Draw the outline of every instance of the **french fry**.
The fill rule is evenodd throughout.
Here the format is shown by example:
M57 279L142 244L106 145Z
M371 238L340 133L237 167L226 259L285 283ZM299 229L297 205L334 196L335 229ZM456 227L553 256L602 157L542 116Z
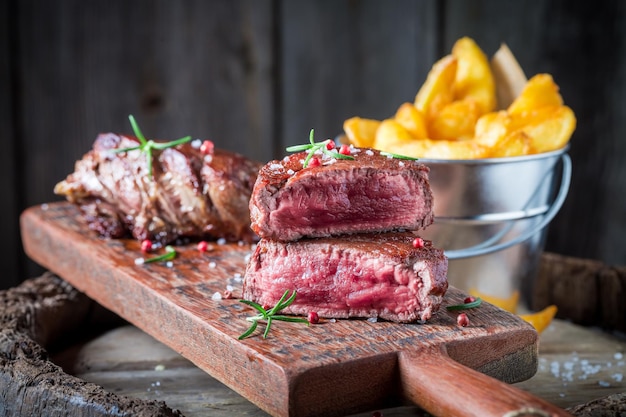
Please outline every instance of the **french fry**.
M425 116L411 103L403 103L398 109L394 117L394 119L410 133L414 139L424 139L428 137Z
M376 132L381 123L380 121L376 120L357 117L353 117L344 121L343 127L349 142L358 147L372 147L374 143Z
M481 115L494 110L496 106L496 100L495 83L488 59L487 57L477 44L470 38L464 37L456 41L452 49L452 56L456 57L458 62L454 85L454 95L456 100L461 100L471 98L479 107Z

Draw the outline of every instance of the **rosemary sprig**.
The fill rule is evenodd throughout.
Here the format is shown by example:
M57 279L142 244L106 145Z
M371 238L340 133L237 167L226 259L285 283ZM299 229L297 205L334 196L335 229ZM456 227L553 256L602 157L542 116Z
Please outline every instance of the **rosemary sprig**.
M395 158L393 159L412 160L418 160L419 158L402 155L389 152L380 151L380 155Z
M260 314L251 317L247 317L246 320L252 322L252 323L249 329L238 337L239 341L251 335L257 327L259 321L265 320L267 321L265 330L262 337L265 339L269 332L271 325L274 320L289 322L299 322L309 324L308 320L306 319L281 315L277 315L281 310L293 303L296 297L296 291L294 290L291 296L286 301L285 299L289 293L289 290L286 290L275 306L268 310L264 309L262 306L255 302L242 299L239 301L256 309Z
M179 145L190 141L192 136L188 136L169 142L155 142L152 140L147 140L139 128L133 116L129 114L129 119L134 132L137 138L140 142L140 145L134 147L122 148L113 150L114 153L118 153L127 152L135 150L139 150L147 155L148 171L149 179L152 179L152 161L153 163L152 153L152 149L161 150Z
M174 247L168 245L165 247L166 253L164 253L164 254L150 258L146 259L144 259L143 264L148 263L164 261L172 260L176 257L177 253Z
M455 311L464 310L468 309L475 308L481 305L482 301L482 299L477 297L474 301L466 303L454 305L447 306L446 309L449 311Z
M325 154L334 158L341 159L348 159L353 161L354 157L350 155L346 155L342 154L335 150L331 150L327 149L327 144L331 141L330 139L320 142L314 142L314 129L311 129L309 137L309 144L296 145L285 148L287 152L296 152L307 151L308 154L303 164L303 168L307 167L309 162L315 153L320 150Z

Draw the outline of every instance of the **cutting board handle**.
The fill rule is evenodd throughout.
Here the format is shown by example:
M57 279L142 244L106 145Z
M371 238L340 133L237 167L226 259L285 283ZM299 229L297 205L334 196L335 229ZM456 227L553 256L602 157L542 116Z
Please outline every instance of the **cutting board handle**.
M516 417L525 417L572 416L564 410L513 386L466 367L450 358L444 347L409 352L405 350L399 354L399 365L402 389L405 397L437 417L453 416Z

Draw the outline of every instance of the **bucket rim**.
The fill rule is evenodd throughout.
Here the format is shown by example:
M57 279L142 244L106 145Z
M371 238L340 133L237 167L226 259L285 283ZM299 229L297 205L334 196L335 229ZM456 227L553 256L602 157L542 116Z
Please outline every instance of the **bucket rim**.
M484 165L499 164L531 161L558 157L565 153L569 150L569 144L557 150L534 154L506 157L487 158L467 159L439 159L419 158L419 162L426 164L439 165L449 164L468 165Z

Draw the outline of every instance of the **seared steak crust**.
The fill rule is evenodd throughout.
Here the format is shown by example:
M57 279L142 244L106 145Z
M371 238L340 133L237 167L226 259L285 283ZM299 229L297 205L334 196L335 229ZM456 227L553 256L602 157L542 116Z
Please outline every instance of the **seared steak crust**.
M428 168L419 162L388 157L375 150L354 148L351 154L355 160L334 159L325 155L319 155L323 163L319 166L302 168L306 153L293 154L281 160L271 161L261 168L250 201L252 228L261 238L283 241L294 241L303 237L323 237L362 232L381 232L404 229L415 230L426 227L433 222L433 199L428 179Z
M152 180L149 175L146 155L137 151L116 153L111 150L138 146L138 140L132 137L109 133L98 136L91 151L76 163L75 171L55 186L55 193L63 196L80 207L90 227L106 237L122 237L130 233L136 239L151 239L164 243L173 241L180 237L201 238L221 238L250 241L256 238L250 228L250 218L248 206L252 188L261 165L235 153L217 149L211 154L205 155L189 143L159 151L153 151Z
M411 322L429 319L438 308L447 289L447 260L442 250L434 247L427 241L424 247L416 248L412 245L416 235L409 232L378 234L358 234L333 238L303 239L296 242L280 242L264 239L259 242L247 267L244 281L243 298L264 305L274 306L286 290L298 290L294 303L282 311L287 313L306 316L310 311L316 311L320 317L335 318L364 317L376 317L397 322Z

